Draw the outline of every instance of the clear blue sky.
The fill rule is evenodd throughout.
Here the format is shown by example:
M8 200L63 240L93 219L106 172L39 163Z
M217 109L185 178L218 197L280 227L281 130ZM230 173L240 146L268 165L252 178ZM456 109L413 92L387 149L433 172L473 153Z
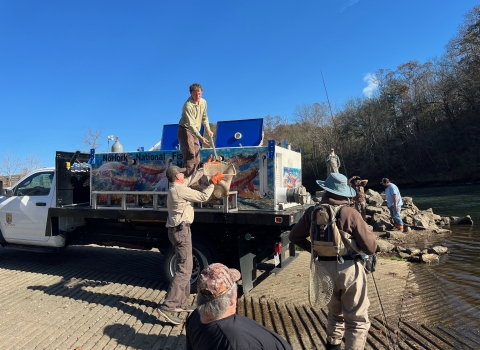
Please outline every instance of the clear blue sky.
M278 115L291 118L297 105L326 101L320 70L324 77L331 103L339 108L349 97L361 97L366 86L365 76L381 68L394 69L400 64L413 60L423 62L443 54L447 43L457 31L465 13L476 5L477 1L409 0L396 1L374 0L317 0L313 1L257 0L232 1L228 0L182 1L68 0L47 1L27 0L0 0L0 116L2 132L0 138L0 163L9 149L14 156L23 158L35 152L45 166L53 166L55 150L72 151L81 146L81 138L87 128L101 128L103 134L100 150L107 149L107 134L118 136L126 151L134 151L140 146L148 148L161 139L162 125L177 123L191 83L198 82L203 85L210 122Z

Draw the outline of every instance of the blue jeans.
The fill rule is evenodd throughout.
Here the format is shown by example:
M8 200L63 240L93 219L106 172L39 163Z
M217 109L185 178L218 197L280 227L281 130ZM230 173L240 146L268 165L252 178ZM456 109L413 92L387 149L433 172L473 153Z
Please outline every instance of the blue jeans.
M392 217L395 224L402 225L403 227L403 222L400 214L401 212L401 207L398 207L397 205L398 210L397 211L395 210L393 204L389 209L391 217Z

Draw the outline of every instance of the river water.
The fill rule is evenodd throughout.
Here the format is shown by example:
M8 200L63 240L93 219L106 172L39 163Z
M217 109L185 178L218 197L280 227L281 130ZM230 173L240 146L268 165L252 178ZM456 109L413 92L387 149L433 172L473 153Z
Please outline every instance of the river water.
M446 332L451 332L460 338L467 339L480 347L480 204L480 185L455 186L409 189L400 189L402 196L412 197L415 205L422 210L432 208L434 213L443 216L463 216L470 215L475 223L471 226L450 225L451 234L438 239L438 243L445 244L449 249L449 253L441 264L435 265L413 264L412 271L415 277L413 282L409 280L406 286L417 290L416 294L421 298L421 306L411 305L412 309L416 307L422 308L422 323L435 325ZM417 313L406 310L406 319ZM415 283L415 288L407 285Z

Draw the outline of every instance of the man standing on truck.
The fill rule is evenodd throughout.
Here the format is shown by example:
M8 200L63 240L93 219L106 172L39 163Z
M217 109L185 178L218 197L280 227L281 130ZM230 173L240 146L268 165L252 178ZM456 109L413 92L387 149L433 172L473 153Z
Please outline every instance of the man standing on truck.
M333 295L328 303L327 338L326 349L333 349L340 350L342 338L345 337L345 349L360 349L364 348L370 325L368 314L368 308L370 304L367 294L367 278L365 270L362 265L364 254L374 254L377 248L376 237L362 218L359 212L349 206L349 198L354 197L356 192L348 185L346 176L338 173L331 173L325 181L316 181L325 191L320 203L307 209L298 223L294 225L289 235L290 241L307 251L312 253L331 278L333 286ZM319 242L321 237L328 237L335 236L335 227L328 228L328 225L336 225L337 233L341 234L342 249L338 246L334 248L334 253L329 255L319 253L327 246L326 242ZM318 214L322 214L319 210L326 207L333 209L324 222L329 224L318 226L320 221ZM311 241L315 243L313 251ZM313 221L316 226L310 227ZM311 234L314 239L308 240ZM332 229L328 233L326 229ZM354 248L360 250L354 252Z
M171 165L166 172L166 177L171 185L167 197L167 202L168 216L166 226L168 229L168 237L174 248L176 256L176 271L168 289L164 302L157 311L162 316L170 322L176 325L181 324L181 319L171 314L174 312L192 312L195 308L187 305L188 298L190 294L190 278L193 266L191 233L190 226L194 219L194 215L193 202L203 202L209 199L214 190L214 186L223 179L223 174L219 173L215 174L210 180L211 184L202 191L195 190L190 188L185 185L185 168L181 168Z
M208 140L200 134L201 125L203 123L205 131L210 137L214 135L210 128L207 113L207 105L206 100L202 98L202 88L200 84L195 83L190 86L190 96L184 104L182 110L182 115L179 124L177 135L180 146L182 152L184 165L186 169L185 176L187 178L194 174L200 162L200 147L199 140L201 140L203 144L209 144Z
M241 276L239 270L231 269L221 263L215 263L206 267L199 276L197 284L197 310L186 320L186 349L206 350L215 349L229 350L242 349L258 350L263 349L292 350L291 346L278 334L247 317L236 314L237 296L237 282Z
M334 148L330 148L330 153L325 156L325 160L327 167L327 177L332 173L338 173L339 170L338 170L341 165L340 159L335 153Z

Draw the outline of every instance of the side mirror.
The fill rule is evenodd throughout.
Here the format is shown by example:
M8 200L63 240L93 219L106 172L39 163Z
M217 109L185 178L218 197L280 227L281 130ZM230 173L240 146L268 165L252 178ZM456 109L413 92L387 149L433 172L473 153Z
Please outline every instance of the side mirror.
M12 197L13 195L13 190L9 189L4 189L6 190L3 190L5 194L6 197Z
M4 194L3 185L3 181L0 181L0 196L3 196Z

